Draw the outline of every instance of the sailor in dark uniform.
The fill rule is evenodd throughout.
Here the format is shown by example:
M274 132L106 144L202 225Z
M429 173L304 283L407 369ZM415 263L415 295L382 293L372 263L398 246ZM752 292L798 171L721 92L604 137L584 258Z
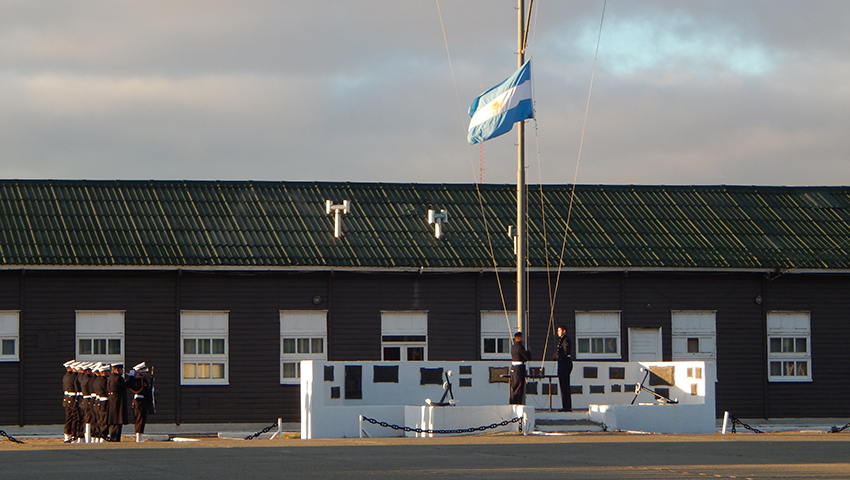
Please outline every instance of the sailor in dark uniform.
M525 405L526 372L525 363L531 359L530 352L524 346L522 340L523 336L521 332L517 332L514 336L514 342L511 348L511 355L512 361L510 373L510 389L509 404Z
M109 427L109 434L108 441L113 442L120 442L123 424L128 423L128 414L126 406L126 393L127 383L123 371L123 364L117 363L112 365L112 374L108 377L107 388L107 423Z
M100 365L94 372L94 376L90 383L92 409L93 413L92 432L93 441L96 443L102 443L108 434L106 426L107 392L107 373L110 369L110 365Z
M80 432L83 436L85 443L91 443L91 426L93 418L90 384L93 377L92 370L95 364L91 363L85 363L82 368L83 370L78 376L78 380L80 387L81 396L80 407L80 413L81 417L80 424L81 427Z
M134 414L134 422L136 438L136 442L143 442L142 438L149 410L152 400L151 383L148 374L148 368L144 361L134 366L131 372L131 376L128 381L128 387L131 391L133 396L131 404Z
M558 383L562 399L562 411L572 411L571 394L570 375L573 368L573 363L571 355L572 350L571 341L567 333L567 329L563 324L557 327L556 332L559 337L556 350L554 354L554 359L557 363L558 369Z
M77 433L76 428L77 424L76 409L76 384L75 386L76 374L73 368L76 362L72 360L63 364L67 371L63 377L63 407L65 411L64 440L65 443L71 443L76 439Z

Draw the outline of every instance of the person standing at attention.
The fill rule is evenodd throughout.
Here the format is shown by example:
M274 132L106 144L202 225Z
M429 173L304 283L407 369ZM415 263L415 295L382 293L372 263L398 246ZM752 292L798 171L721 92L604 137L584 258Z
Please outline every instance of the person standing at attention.
M570 338L567 334L567 328L563 325L559 325L556 330L558 337L557 348L554 354L553 359L557 362L558 370L558 382L562 399L562 411L572 411L570 379L570 375L573 368L573 362L571 356L572 347Z
M510 372L510 404L514 404L525 405L526 372L526 368L525 363L531 359L530 353L524 346L522 341L523 337L522 332L516 332L514 336L514 342L511 348L511 352L512 362Z

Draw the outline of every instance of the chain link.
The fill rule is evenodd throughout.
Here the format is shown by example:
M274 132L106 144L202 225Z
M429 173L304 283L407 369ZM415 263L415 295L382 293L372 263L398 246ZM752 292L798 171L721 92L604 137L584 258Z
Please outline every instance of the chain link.
M7 438L11 441L15 443L22 444L26 443L24 442L19 440L8 434L4 431L0 429L0 436L2 436Z
M732 423L731 433L736 433L736 424L740 425L746 429L753 431L755 433L764 433L764 432L749 425L743 422L735 417L730 415L730 419Z
M489 429L494 429L501 426L506 426L512 423L519 423L519 432L522 432L522 417L516 417L510 420L506 420L498 423L494 423L486 426L472 427L463 429L441 430L414 428L406 426L400 426L379 421L364 416L363 420L373 424L397 430L402 430L406 432L433 434L450 434L473 433L479 431L485 431Z
M848 423L841 427L837 427L833 426L830 431L829 433L839 433L845 430L846 429L850 428L850 423Z
M278 423L276 422L258 432L253 434L246 437L245 440L251 440L278 427Z

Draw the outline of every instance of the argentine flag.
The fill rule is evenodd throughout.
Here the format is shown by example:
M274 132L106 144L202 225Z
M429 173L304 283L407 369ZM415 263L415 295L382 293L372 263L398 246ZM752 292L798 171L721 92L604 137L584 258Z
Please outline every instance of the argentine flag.
M511 76L499 84L485 92L475 99L470 107L469 112L471 119L468 131L468 143L473 145L501 135L510 131L514 123L533 117L532 93L530 73L530 60Z

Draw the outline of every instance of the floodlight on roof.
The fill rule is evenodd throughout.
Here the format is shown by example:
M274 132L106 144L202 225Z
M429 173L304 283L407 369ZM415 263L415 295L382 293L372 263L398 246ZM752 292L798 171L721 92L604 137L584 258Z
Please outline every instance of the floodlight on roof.
M350 204L349 200L343 200L343 204L335 204L330 200L326 200L325 207L326 205L326 214L330 215L334 214L334 234L335 238L340 238L342 235L342 214L348 214L350 210Z
M435 233L435 237L439 239L442 234L442 224L448 223L447 214L446 209L441 209L438 213L433 209L428 209L427 219L429 224L434 225Z

